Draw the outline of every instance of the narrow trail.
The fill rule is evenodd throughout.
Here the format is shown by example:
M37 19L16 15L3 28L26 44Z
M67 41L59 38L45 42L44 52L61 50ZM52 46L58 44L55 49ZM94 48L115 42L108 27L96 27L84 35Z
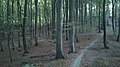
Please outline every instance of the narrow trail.
M71 66L72 67L80 67L82 58L86 50L95 44L95 42L96 42L102 37L98 37L100 38L96 38L92 43L89 43L91 44L87 46L81 51L80 52L80 53L76 59L74 61ZM103 36L103 34L100 35Z

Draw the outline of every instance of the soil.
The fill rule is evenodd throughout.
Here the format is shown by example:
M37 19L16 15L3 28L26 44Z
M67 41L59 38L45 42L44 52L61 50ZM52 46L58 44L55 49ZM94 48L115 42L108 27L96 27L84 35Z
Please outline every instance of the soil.
M87 50L84 54L84 57L82 58L82 62L80 66L81 67L120 67L120 43L115 41L115 40L112 39L115 37L109 36L108 36L107 40L107 44L109 47L109 49L105 49L103 45L102 39L98 40L93 46L88 49Z
M41 40L39 41L39 45L37 46L33 46L33 45L28 47L29 53L25 56L21 55L23 54L23 48L16 48L15 50L11 50L13 62L11 62L10 63L9 58L8 50L5 44L4 47L4 51L2 52L0 52L0 67L70 67L74 60L80 53L80 51L84 49L87 46L93 41L100 36L98 35L100 34L96 34L90 33L91 34L86 34L82 35L82 33L79 38L79 42L77 42L75 43L76 51L78 52L74 53L68 53L69 51L68 45L70 45L67 43L69 42L63 39L63 40L64 53L65 59L55 59L55 42L50 40L50 41ZM6 44L6 42L3 43Z

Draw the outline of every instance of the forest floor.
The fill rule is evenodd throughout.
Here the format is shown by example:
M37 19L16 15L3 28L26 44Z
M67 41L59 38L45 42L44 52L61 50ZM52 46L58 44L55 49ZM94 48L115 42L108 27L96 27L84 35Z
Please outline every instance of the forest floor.
M89 42L89 46L88 44L83 50L80 50L80 54L78 56L74 61L71 66L72 67L80 67L82 58L83 58L84 54L88 48L89 48L95 44L99 39L101 39L102 35L103 36L102 32L99 36L99 37L98 37L93 41L90 43ZM101 35L101 36L100 36L100 35Z
M97 39L101 37L101 34L95 33L90 33L88 34L81 34L79 38L79 42L77 42L75 43L76 51L78 52L74 53L68 53L69 51L68 44L69 46L68 41L67 41L63 39L63 44L65 59L55 59L55 42L53 41L48 41L40 40L39 45L37 46L29 46L28 51L29 49L29 53L25 56L22 56L23 52L23 48L16 48L15 50L11 50L12 54L12 56L13 62L10 62L9 59L9 55L7 47L5 47L7 45L2 45L4 46L4 51L2 52L0 52L0 67L69 67L73 64L75 59L81 54L82 50L83 50L93 42ZM120 47L120 43L117 42L111 39L114 39L110 36L108 36L108 43L107 43L110 48L111 49L103 49L103 45L102 38L96 42L83 53L83 58L82 56L80 67L119 67L120 65ZM4 42L3 44L7 43L8 42Z
M114 37L112 36L106 36L108 37L107 40L107 44L109 47L109 49L104 49L103 47L103 43L102 39L98 40L94 45L88 48L84 54L82 60L82 64L81 62L80 67L120 67L120 43L115 41L114 39L113 41Z
M98 38L100 34L96 33L92 34L94 33L89 33L91 34L81 34L79 38L79 42L75 43L75 45L77 53L68 53L69 51L68 45L68 41L63 40L63 44L64 50L65 59L55 59L55 42L48 41L46 44L46 42L42 40L40 41L38 46L29 46L28 51L29 49L29 53L25 56L22 56L23 52L23 48L16 48L14 52L14 50L11 50L12 54L12 56L13 62L9 62L9 55L7 47L6 48L4 44L5 49L4 47L4 52L0 52L0 67L70 67L71 63L73 63L74 59L81 53L79 51L83 50L85 47L89 45L89 43L90 43Z

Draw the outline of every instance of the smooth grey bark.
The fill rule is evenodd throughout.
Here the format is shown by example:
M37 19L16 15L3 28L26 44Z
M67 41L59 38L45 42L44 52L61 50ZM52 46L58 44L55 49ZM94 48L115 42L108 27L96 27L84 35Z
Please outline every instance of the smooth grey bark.
M7 43L9 54L10 62L12 62L12 57L10 47L10 29L11 31L10 26L10 7L9 9L10 4L10 0L7 0L7 27L8 25L7 29L8 41L8 45Z
M56 59L59 59L60 57L60 59L63 58L64 58L63 49L62 36L62 32L63 28L62 30L63 26L62 15L62 0L57 0L56 3L56 12L57 16L56 14L57 18L56 19L57 21L56 26L57 24L56 29Z
M1 47L0 51L3 51L2 39L2 34L0 30L0 49Z
M21 20L20 13L20 7L21 9L20 5L20 1L18 0L17 1L17 10L18 22L18 47L20 48L21 47L20 38L20 29L21 25L20 24Z
M78 1L79 3L78 8L79 12L77 13L79 13L78 18L78 28L79 28L78 32L80 35L81 27L80 29L81 23L81 1L80 0Z
M33 13L32 6L32 0L30 0L30 36L31 34L30 41L31 46L32 45L33 33L33 16L32 18L33 14L32 11Z
M66 0L65 0L66 12L66 25L68 25L68 12L69 6L68 2L70 1ZM68 32L69 30L66 30L66 39L67 41L69 38L69 37L68 34L69 36ZM66 29L69 27L67 26L66 26Z
M0 24L1 22L0 27L0 49L1 47L0 51L3 51L2 39L3 39L2 33L3 29L2 30L3 24L4 21L2 20L3 16L3 8L2 1L0 0L0 9L1 7L0 12L1 12L0 15Z
M118 31L117 41L119 42L120 40L120 4L119 6L119 17L118 24L119 22Z
M39 36L41 36L41 34L40 34L42 29L41 22L41 9L39 6ZM40 6L40 2L39 5Z
M13 26L12 24L11 26L11 33L10 31L11 35L12 47L13 51L15 49L14 44L14 37L13 30L14 32ZM12 23L13 25L14 16L14 0L12 0Z
M107 42L106 39L107 41L106 36L106 19L105 6L106 0L103 0L103 29L104 33L103 38L104 48L110 48L107 46Z
M79 42L78 35L79 34L78 31L79 31L78 24L79 21L77 20L79 19L78 15L78 11L79 1L77 0L75 0L75 5L76 13L75 22L76 20L75 24L76 28L75 29L75 34L76 32L75 36L76 42Z
M48 28L47 30L48 26L47 28L48 24L47 13L47 2L48 1L44 0L44 18L45 22L44 27L45 35L48 36Z
M87 25L87 1L85 1L84 8L84 25Z
M81 7L80 12L80 16L81 22L80 20L82 28L81 29L82 33L84 31L83 27L84 28L83 24L84 26L84 6L83 1L80 1L80 9Z
M74 7L74 0L69 0L69 16L70 28L70 33L68 34L70 34L69 38L70 36L69 41L69 53L74 53L75 51L75 46L74 42L75 36L75 32L74 19L74 9L73 11Z
M23 25L22 31L23 41L24 53L24 54L28 53L26 41L26 36L25 32L26 28L24 27L26 27L26 23L27 11L27 0L25 0L24 8L24 12Z
M92 27L93 26L92 21L92 3L93 5L92 0L90 0L89 6L89 10L90 20L90 26Z
M35 46L39 45L38 44L37 33L37 19L38 17L37 18L38 13L38 9L37 5L38 7L37 3L38 5L38 0L34 0L35 4Z
M117 27L117 11L118 5L117 7L118 3L117 5L117 0L115 0L115 31Z
M103 32L101 30L101 11L100 13L101 5L99 1L99 17L98 28L98 33L99 33Z
M114 0L112 0L112 24L113 34L115 31L115 26L114 23L115 25L114 18L114 8L115 4L114 6Z

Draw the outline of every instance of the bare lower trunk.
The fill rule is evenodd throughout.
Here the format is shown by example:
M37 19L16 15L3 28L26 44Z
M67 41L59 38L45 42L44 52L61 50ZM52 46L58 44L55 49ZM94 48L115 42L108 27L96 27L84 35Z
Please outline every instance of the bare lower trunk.
M63 49L62 36L63 26L62 28L63 24L62 26L63 23L62 18L62 0L58 0L56 1L57 7L56 5L56 10L57 16L56 14L57 18L57 22L56 25L57 23L56 30L56 59L59 59L60 57L60 59L63 58L64 58Z
M3 51L2 40L2 33L0 31L0 43L1 51Z

